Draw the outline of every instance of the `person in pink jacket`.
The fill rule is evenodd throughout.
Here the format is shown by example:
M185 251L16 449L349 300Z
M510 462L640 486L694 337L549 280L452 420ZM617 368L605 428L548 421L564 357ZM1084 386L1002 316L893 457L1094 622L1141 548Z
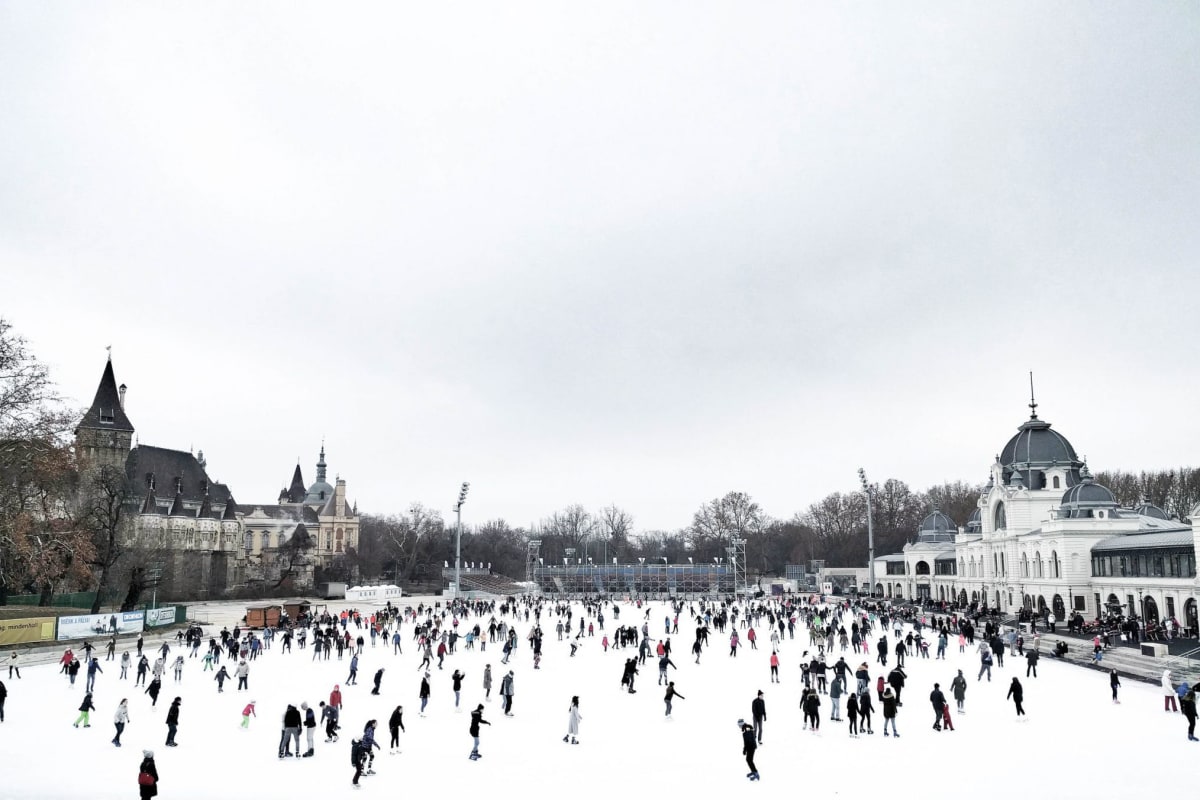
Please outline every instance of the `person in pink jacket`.
M241 728L248 729L251 716L256 716L256 712L255 708L256 704L254 699L247 704L243 710Z

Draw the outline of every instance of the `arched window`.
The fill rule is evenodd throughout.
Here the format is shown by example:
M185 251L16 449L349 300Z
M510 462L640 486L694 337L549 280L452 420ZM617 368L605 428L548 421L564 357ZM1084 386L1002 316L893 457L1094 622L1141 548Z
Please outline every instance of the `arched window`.
M1000 573L1003 577L1007 575L1006 562L1006 554L1001 552L1000 557Z
M966 577L967 573L966 560L960 557L959 562L959 574Z
M281 548L284 547L285 541L285 537L282 532L277 535L277 547Z
M997 553L993 553L993 572L995 575L999 575L999 556Z
M248 532L244 535L244 546L245 550L249 551L253 549L253 534Z
M1044 577L1042 559L1039 551L1035 552L1034 571L1034 576L1040 578Z
M1003 501L997 504L994 513L994 530L1005 530L1007 527L1005 507Z
M269 549L270 545L269 538L269 533L264 531L261 535L260 545L260 549L264 550Z
M1060 487L1060 476L1054 475L1052 481L1052 485L1054 489L1058 489L1062 487Z
M1029 577L1029 563L1027 555L1022 554L1021 559L1021 577Z
M1057 579L1061 578L1061 565L1056 551L1052 551L1051 556L1051 577Z

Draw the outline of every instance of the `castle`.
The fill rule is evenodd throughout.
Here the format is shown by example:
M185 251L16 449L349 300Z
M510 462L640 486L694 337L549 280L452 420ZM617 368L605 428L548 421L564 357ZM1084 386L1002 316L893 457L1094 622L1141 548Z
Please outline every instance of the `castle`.
M347 501L345 480L338 477L332 486L326 479L325 448L321 446L315 482L306 487L299 464L275 503L237 503L229 486L209 479L204 454L134 443L135 429L125 411L126 385L117 386L111 356L106 364L93 401L75 431L75 451L81 470L111 467L124 471L127 490L127 511L123 542L131 554L130 567L160 574L159 596L170 598L215 598L256 589L302 591L312 588L315 567L329 567L358 545L359 523L358 509Z

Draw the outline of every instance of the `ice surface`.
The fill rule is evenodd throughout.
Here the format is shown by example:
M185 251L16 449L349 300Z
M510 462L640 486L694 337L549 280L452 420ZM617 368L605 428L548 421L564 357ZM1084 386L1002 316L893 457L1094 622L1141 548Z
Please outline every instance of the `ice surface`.
M517 624L521 645L506 668L499 645L458 653L432 672L432 696L426 719L418 717L419 657L408 622L404 625L404 654L393 656L390 646L364 647L357 686L346 686L349 659L311 662L311 649L282 656L278 645L251 665L250 692L236 692L231 679L222 695L199 659L188 659L182 682L176 685L168 668L157 709L132 680L120 682L117 662L101 662L91 729L71 728L84 692L82 673L73 688L54 665L29 666L20 680L1 674L10 692L0 730L0 798L137 798L136 778L143 748L155 751L162 798L395 796L469 793L499 798L558 797L723 797L730 791L796 793L808 796L955 797L1000 791L1035 798L1146 797L1177 790L1200 744L1187 741L1184 717L1164 712L1161 687L1125 678L1120 705L1111 704L1107 674L1042 658L1038 678L1026 678L1023 658L993 668L993 682L976 682L977 654L959 654L953 638L945 661L907 658L908 683L898 718L899 739L883 738L881 709L876 705L873 735L850 740L844 723L830 722L828 697L822 697L820 734L801 731L799 660L809 645L805 631L780 645L782 684L770 684L765 629L757 651L744 647L731 659L727 639L714 630L699 666L689 654L695 628L681 617L679 635L672 636L675 687L687 699L675 700L673 720L667 722L654 656L641 668L635 695L618 688L624 660L635 650L601 650L599 631L570 659L568 641L558 642L552 617L546 617L542 669L534 670L524 620ZM277 759L281 717L288 703L326 701L334 684L341 684L345 703L341 741L327 745L319 727L314 759ZM937 680L945 692L959 667L970 679L965 715L954 715L955 732L934 732L928 695ZM736 720L750 717L750 704L758 688L765 692L768 717L756 761L763 780L748 783ZM351 787L350 741L370 718L379 720L377 771L356 793ZM470 762L469 710L482 700L483 664L491 662L496 685L485 713L480 762ZM129 697L131 718L121 750L112 746L112 715L121 697ZM398 703L405 708L401 755L388 755L387 718ZM175 695L183 698L177 749L164 747L166 711ZM583 717L578 746L563 744L570 698L578 693ZM510 667L515 673L514 718L503 717L497 695L500 679ZM1014 673L1022 679L1028 716L1019 722L1005 694ZM449 675L456 667L466 672L461 713L455 713ZM667 606L650 604L651 642L660 638ZM260 712L247 732L240 729L241 709L252 698ZM645 615L624 602L619 623L641 625ZM381 665L385 670L381 696L371 696L372 676ZM870 658L872 689L880 668ZM852 668L866 659L846 653ZM606 629L617 623L606 611Z

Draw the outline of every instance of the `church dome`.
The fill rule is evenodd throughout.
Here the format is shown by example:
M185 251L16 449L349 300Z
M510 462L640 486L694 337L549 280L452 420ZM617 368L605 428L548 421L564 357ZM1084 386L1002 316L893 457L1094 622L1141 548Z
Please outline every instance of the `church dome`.
M957 532L957 527L953 520L936 508L923 519L918 529L916 541L933 543L944 542L952 542Z
M982 530L982 519L981 510L977 507L973 511L968 520L965 527L967 533L980 533Z

